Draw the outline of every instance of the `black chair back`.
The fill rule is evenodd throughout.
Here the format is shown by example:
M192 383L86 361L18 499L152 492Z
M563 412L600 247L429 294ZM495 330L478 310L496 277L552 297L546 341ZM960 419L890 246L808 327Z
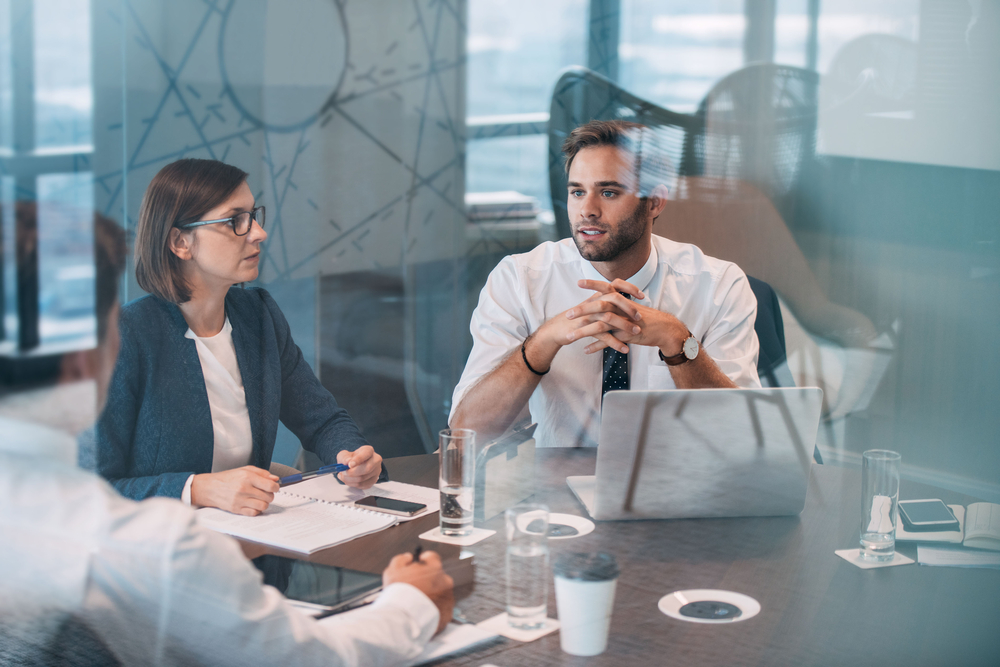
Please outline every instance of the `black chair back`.
M767 378L772 386L778 386L774 373L775 369L786 359L786 349L782 317L777 296L773 289L765 282L751 276L747 277L758 304L758 309L754 329L757 334L760 348L757 366L760 378Z

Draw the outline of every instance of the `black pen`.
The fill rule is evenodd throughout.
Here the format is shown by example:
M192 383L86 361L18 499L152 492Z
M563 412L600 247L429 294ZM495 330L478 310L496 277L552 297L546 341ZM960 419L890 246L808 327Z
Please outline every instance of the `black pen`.
M422 552L422 545L417 544L419 545L414 549L413 554L413 562L419 562L420 557Z

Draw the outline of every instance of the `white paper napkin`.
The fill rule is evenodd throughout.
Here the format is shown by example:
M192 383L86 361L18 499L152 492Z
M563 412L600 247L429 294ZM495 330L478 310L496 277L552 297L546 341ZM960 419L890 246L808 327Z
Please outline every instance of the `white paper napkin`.
M543 627L537 630L522 630L514 628L509 625L506 612L504 612L477 624L480 629L500 635L521 642L528 642L533 641L551 633L559 628L559 620L547 618Z
M454 537L442 535L440 531L440 526L419 535L419 538L424 540L448 544L463 546L469 546L477 543L495 534L497 531L479 528L474 528L471 534L465 537Z
M860 547L855 549L835 550L835 554L856 566L863 569L869 569L901 565L912 564L914 560L903 555L898 552L895 552L892 559L884 562L873 561L862 559L860 555Z

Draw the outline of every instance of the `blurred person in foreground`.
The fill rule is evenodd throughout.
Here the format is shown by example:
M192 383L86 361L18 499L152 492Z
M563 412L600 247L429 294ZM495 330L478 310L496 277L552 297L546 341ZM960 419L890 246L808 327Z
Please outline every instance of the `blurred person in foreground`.
M198 526L192 509L175 500L156 498L138 502L122 498L102 478L75 467L77 442L67 434L38 425L0 418L0 660L0 664L35 665L179 665L196 664L395 665L408 663L452 616L453 585L434 552L425 552L416 563L409 553L396 556L382 575L385 587L375 604L317 621L292 608L278 590L262 584L262 575L243 554L236 540ZM99 398L107 395L107 384L118 346L116 282L124 264L124 233L112 223L99 218L96 223L97 305L99 348L89 356Z
M269 473L279 421L298 437L305 449L316 454L324 465L339 463L351 466L336 477L349 486L365 489L375 484L383 472L382 460L304 360L281 310L264 288L242 286L258 278L264 240L265 208L255 201L243 169L214 160L182 159L165 166L154 176L144 195L136 230L135 268L138 285L150 293L123 306L121 318L121 349L109 391L108 404L96 427L96 470L124 496L137 500L152 496L174 497L194 506L208 506L250 516L265 511L278 489L278 476Z
M503 432L527 407L538 426L537 436L539 446L597 446L603 395L609 390L761 387L756 368L759 346L754 327L757 303L744 272L733 263L709 257L694 245L679 243L652 234L653 223L663 211L669 195L661 175L666 171L647 127L624 121L592 121L572 131L563 145L568 177L567 206L573 238L543 243L530 252L504 258L490 274L470 323L474 346L452 400L451 428L471 428L488 437Z

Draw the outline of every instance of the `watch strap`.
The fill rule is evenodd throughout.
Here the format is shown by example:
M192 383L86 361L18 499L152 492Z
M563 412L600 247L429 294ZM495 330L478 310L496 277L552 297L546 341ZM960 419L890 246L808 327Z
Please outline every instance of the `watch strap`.
M663 354L661 350L658 349L658 356L663 362L669 366L677 366L685 363L691 361L683 351L684 344L690 339L693 338L693 334L688 330L688 335L682 344L682 350L679 354L668 357Z

